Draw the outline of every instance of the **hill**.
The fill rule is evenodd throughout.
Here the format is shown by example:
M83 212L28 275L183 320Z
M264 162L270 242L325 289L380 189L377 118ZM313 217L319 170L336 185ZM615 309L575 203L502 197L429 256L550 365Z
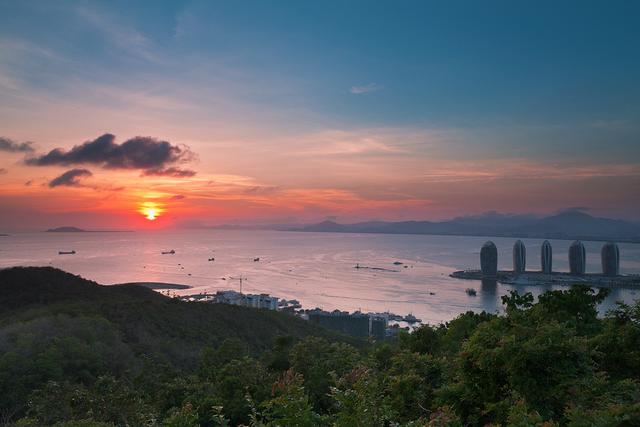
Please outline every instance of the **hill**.
M190 303L170 298L140 285L121 285L103 286L96 283L51 267L17 267L0 270L0 331L20 325L27 328L34 327L41 330L46 325L55 329L58 320L68 318L106 321L119 341L119 345L135 358L141 355L151 355L179 367L190 368L194 366L204 348L218 346L227 339L234 338L245 342L249 350L253 353L269 348L278 336L288 336L298 338L313 335L336 339L336 335L298 318L277 312L220 304Z

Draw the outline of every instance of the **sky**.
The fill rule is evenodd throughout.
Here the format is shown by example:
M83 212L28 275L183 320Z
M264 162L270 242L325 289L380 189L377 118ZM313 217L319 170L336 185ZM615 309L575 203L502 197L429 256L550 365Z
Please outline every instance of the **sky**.
M640 221L640 3L629 1L276 1L1 1L0 6L0 230L39 229L62 225L122 229L206 226L227 223L306 223L331 219L340 222L375 220L440 220L492 211L546 215L577 206L596 216Z

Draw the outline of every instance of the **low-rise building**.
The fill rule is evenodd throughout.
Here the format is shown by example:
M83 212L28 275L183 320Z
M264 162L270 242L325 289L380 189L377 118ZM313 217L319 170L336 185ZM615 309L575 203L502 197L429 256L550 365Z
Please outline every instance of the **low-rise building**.
M358 311L351 314L350 313L337 310L331 312L315 309L307 312L308 319L310 322L318 324L326 328L350 335L363 338L370 337L381 340L385 338L385 334L388 324L388 318L383 315L362 313Z
M274 310L278 310L278 304L279 298L270 296L269 294L263 294L251 294L245 295L246 306L265 309Z
M217 291L215 297L215 302L220 303L235 305L274 310L278 310L278 304L279 298L271 296L268 294L243 294L239 292L231 290L227 290L225 291Z

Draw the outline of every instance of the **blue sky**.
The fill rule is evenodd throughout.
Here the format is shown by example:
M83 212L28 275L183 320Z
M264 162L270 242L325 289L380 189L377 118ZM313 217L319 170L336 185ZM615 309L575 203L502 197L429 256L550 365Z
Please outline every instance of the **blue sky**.
M472 168L481 186L489 170L505 162L523 165L525 179L543 178L554 167L584 181L578 189L597 212L637 219L637 203L626 200L638 195L640 140L640 3L629 1L462 1L212 2L208 1L86 2L4 1L0 3L0 120L3 137L35 141L41 149L72 146L110 131L125 138L143 134L188 144L200 156L202 173L242 176L256 181L257 185L283 188L295 181L299 188L339 189L374 198L372 189L399 170L408 170L406 181L394 183L394 189L441 210L412 211L412 215L443 216L494 209L494 206L462 206L419 191L421 163L410 161L420 157L426 170L450 162L450 170ZM605 208L608 197L589 199L587 189L616 186L620 206ZM563 208L561 196L531 201L549 211ZM289 161L278 154L300 150L307 154L295 160L305 166L282 168ZM517 169L495 178L509 195L507 179L520 176ZM387 168L376 179L364 180L362 171ZM576 183L558 178L564 191L576 191ZM348 147L318 154L314 145ZM335 155L358 153L351 163L339 162ZM305 171L328 172L326 177L311 179ZM519 211L527 206L506 204L500 209ZM432 173L422 184L429 186L440 171ZM445 180L452 193L464 191ZM242 157L233 153L239 146L247 149ZM323 164L319 158L330 155L335 156ZM586 178L600 178L596 186Z
M3 37L24 39L86 63L86 69L60 69L86 78L88 73L120 74L125 66L128 73L179 72L135 59L146 49L157 51L160 57L193 58L225 63L241 70L259 86L289 82L296 90L292 96L280 93L266 100L285 104L297 102L287 98L311 98L304 102L324 113L348 120L389 124L427 122L476 125L514 120L525 123L563 123L573 121L638 119L638 77L640 70L640 35L636 21L640 8L636 2L460 2L157 2L52 2L6 1L2 3L1 32ZM371 85L380 87L374 103L369 98L348 96L350 87ZM48 70L39 69L32 77L39 80ZM127 53L122 50L124 43L131 43ZM117 35L122 30L131 34Z

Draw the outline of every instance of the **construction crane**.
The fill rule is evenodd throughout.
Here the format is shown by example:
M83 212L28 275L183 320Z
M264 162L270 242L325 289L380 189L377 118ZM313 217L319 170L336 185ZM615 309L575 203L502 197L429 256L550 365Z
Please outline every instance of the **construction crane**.
M240 293L242 296L242 289L243 281L246 281L247 279L246 277L241 274L240 276L236 277L231 277L230 275L229 279L234 280L238 280L239 282Z

